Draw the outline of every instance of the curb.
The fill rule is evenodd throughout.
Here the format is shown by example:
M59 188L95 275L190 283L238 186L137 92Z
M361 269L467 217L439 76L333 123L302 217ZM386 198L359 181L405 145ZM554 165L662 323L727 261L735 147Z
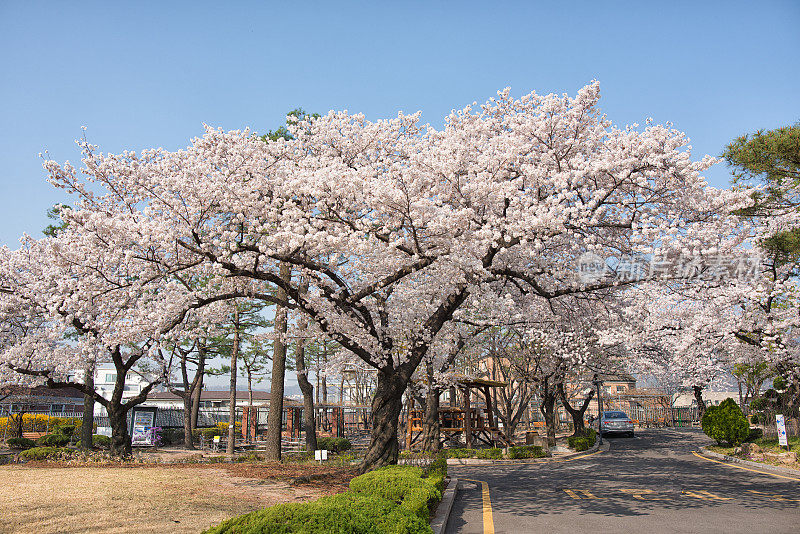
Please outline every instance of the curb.
M757 462L750 461L710 451L704 447L700 447L700 452L705 455L731 462L761 469L767 471L772 471L778 474L785 474L789 475L800 476L800 470L788 468Z
M445 531L458 488L458 478L450 478L448 486L445 490L431 522L431 527L434 534L441 534Z
M597 441L594 446L587 450L568 454L563 456L531 459L498 459L494 460L490 459L466 458L447 458L447 466L475 466L513 464L541 464L553 462L558 462L593 453L598 452L601 448ZM604 439L602 450L604 452L609 450L610 446L608 441Z

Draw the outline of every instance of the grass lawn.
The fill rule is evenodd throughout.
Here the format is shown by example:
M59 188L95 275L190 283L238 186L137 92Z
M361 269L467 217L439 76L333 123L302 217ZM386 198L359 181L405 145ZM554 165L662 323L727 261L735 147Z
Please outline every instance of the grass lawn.
M346 490L348 481L354 474L350 470L256 463L252 464L233 464L115 467L77 467L14 465L0 467L0 500L4 504L0 513L0 532L29 533L83 532L135 533L146 532L198 532L227 518L282 502L299 502ZM315 474L322 478L303 484L293 484L289 481L296 476Z

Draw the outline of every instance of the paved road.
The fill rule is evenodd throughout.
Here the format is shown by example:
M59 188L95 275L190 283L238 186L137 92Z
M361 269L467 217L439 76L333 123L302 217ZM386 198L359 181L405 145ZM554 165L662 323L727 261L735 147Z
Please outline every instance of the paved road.
M534 465L524 464L500 466L450 467L451 476L488 483L495 533L580 533L584 532L683 533L800 533L800 481L776 477L726 466L696 457L691 453L710 441L699 431L643 430L634 438L611 438L611 450L567 462ZM447 533L484 533L484 513L482 484L468 483L469 487L459 492L448 525Z

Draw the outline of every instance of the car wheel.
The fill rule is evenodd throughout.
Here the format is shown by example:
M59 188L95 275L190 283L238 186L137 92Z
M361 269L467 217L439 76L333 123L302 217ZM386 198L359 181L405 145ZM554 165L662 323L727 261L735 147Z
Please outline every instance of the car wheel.
M631 438L635 437L634 436L634 432L632 431L628 433L628 436Z

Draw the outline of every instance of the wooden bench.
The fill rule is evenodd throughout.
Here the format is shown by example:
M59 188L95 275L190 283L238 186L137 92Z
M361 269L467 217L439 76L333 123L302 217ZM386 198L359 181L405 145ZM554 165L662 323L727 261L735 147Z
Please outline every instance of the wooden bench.
M532 426L537 429L543 428L547 425L545 424L547 423L538 421L532 423Z
M23 432L21 437L33 440L35 440L47 434L46 432Z

